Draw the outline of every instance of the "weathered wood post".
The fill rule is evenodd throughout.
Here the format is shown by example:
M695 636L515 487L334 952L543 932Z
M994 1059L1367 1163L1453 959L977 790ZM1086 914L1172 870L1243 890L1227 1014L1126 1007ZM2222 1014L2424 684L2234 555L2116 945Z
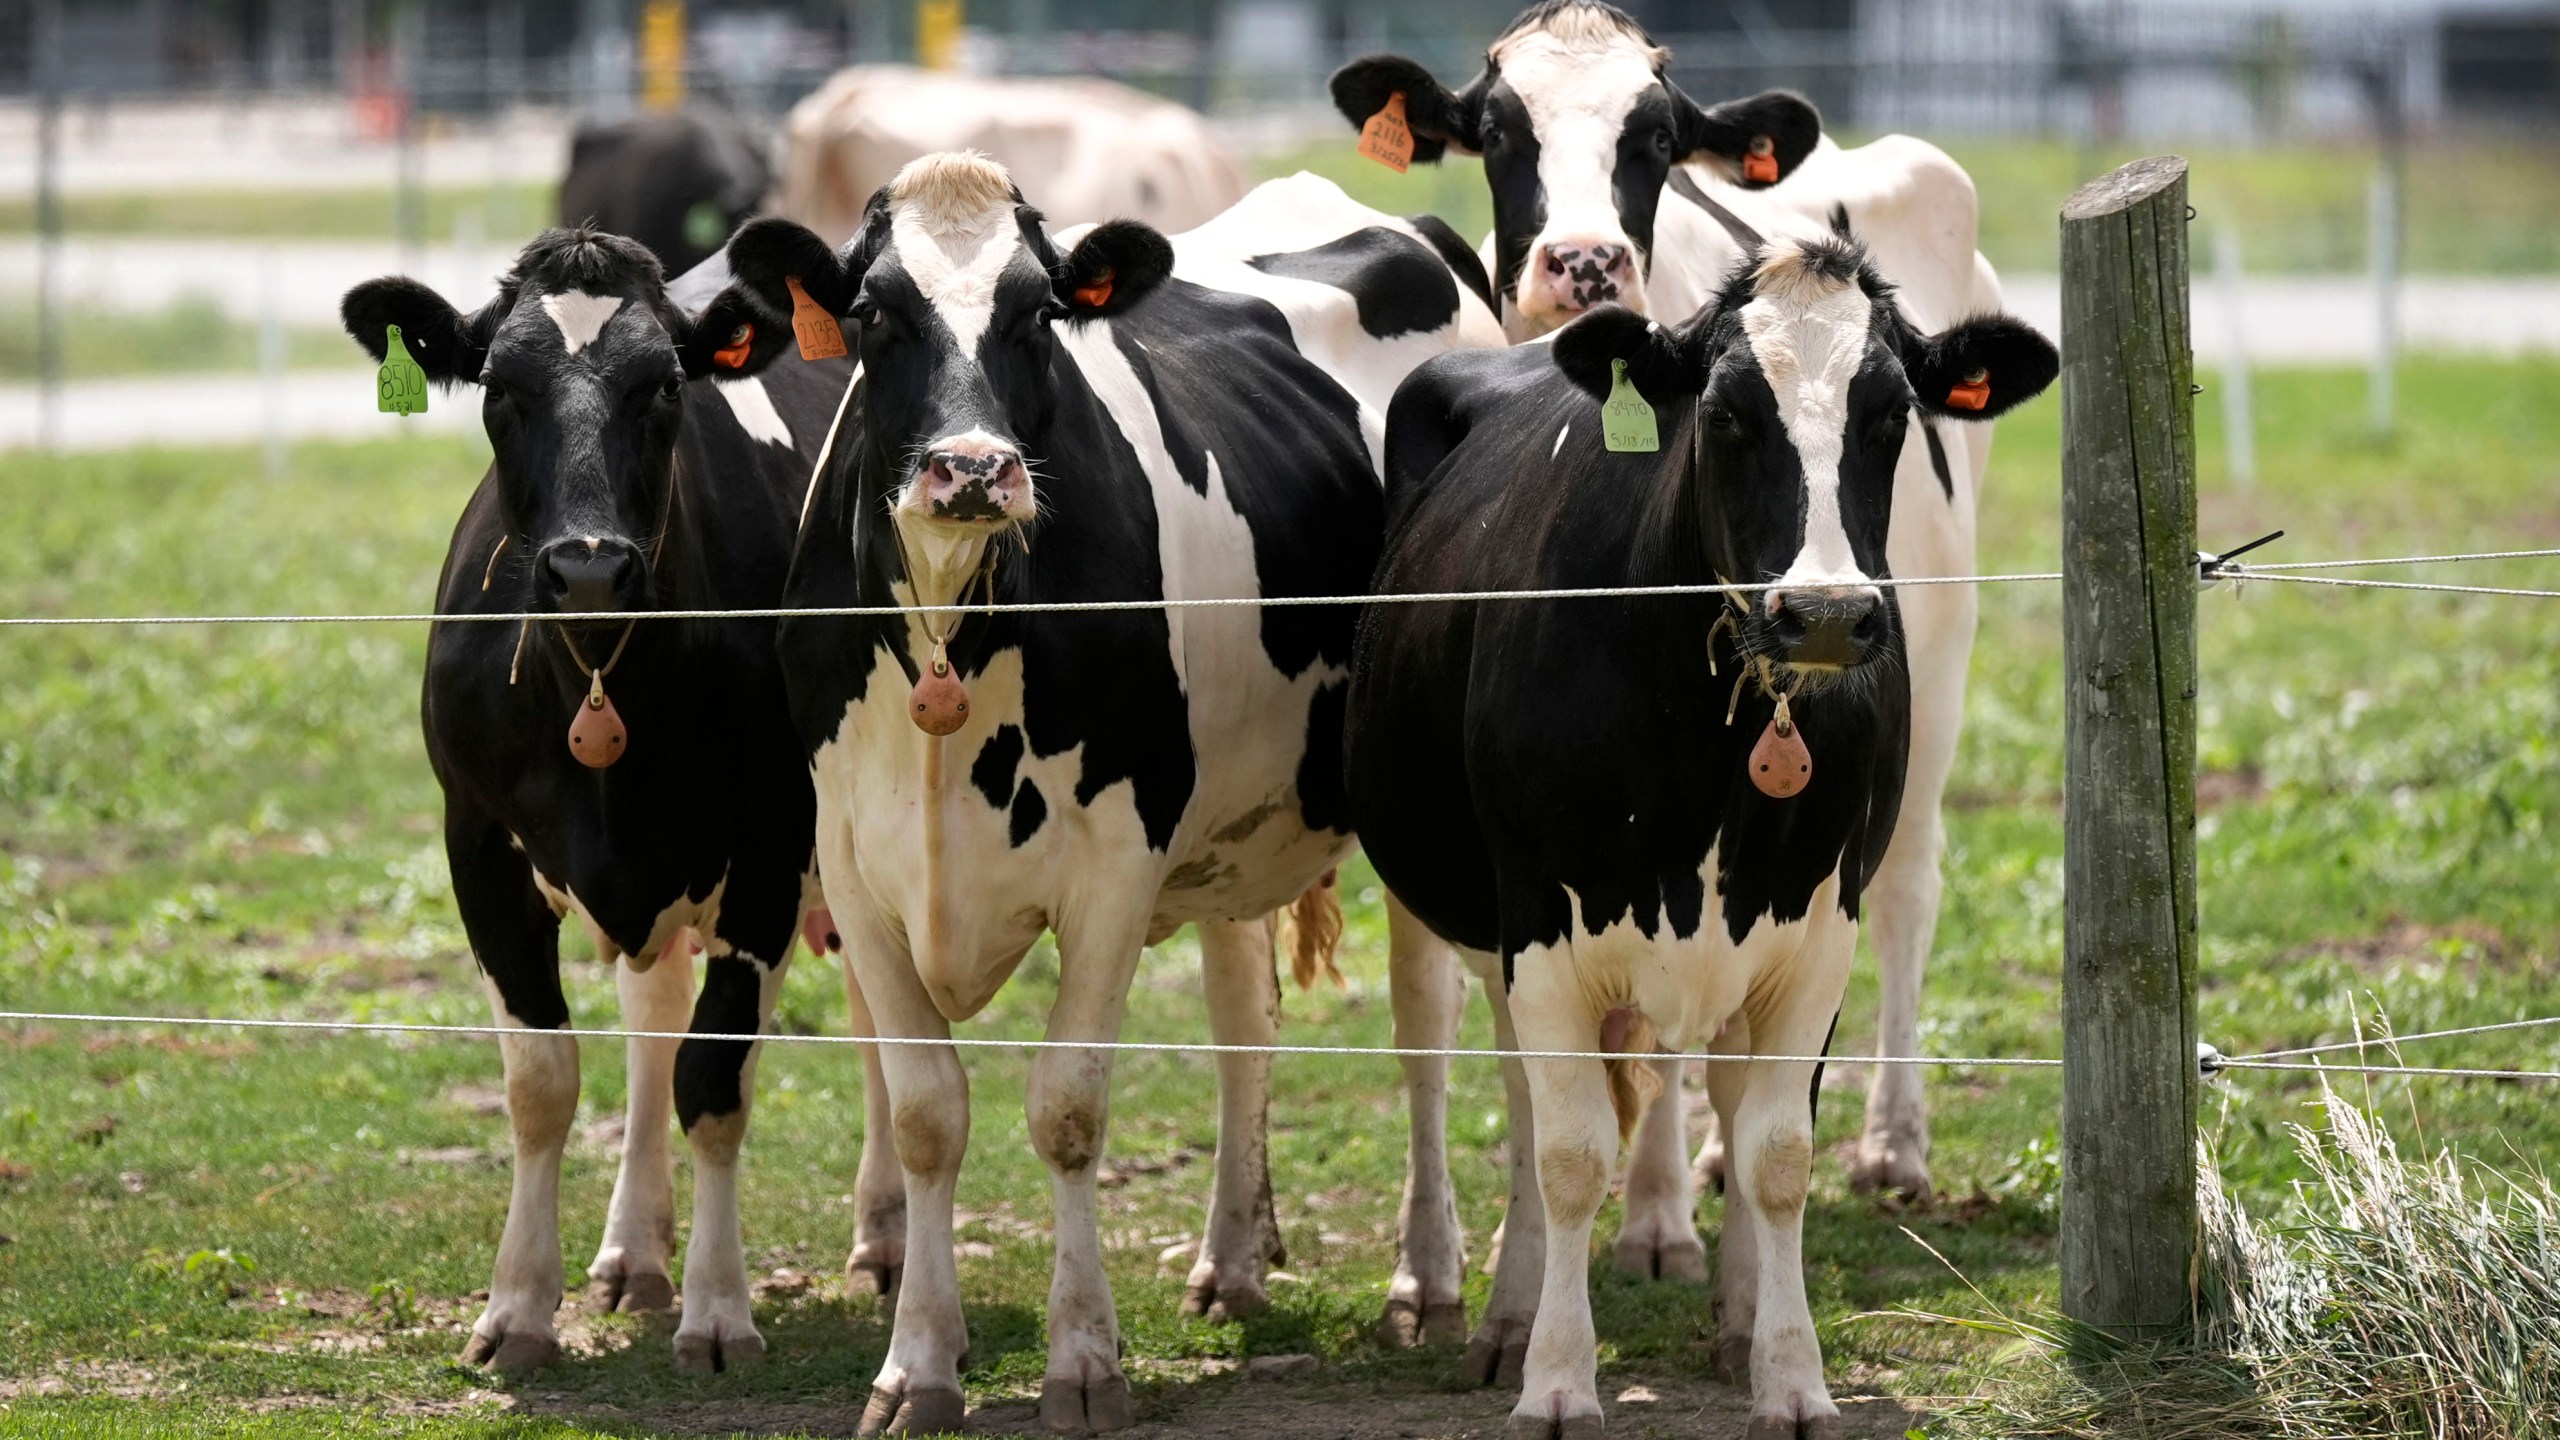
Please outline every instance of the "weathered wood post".
M2196 511L2186 161L2168 155L2137 161L2080 189L2062 208L2066 777L2062 1309L2067 1316L2128 1340L2172 1338L2190 1323L2191 1264L2197 1248L2195 995Z

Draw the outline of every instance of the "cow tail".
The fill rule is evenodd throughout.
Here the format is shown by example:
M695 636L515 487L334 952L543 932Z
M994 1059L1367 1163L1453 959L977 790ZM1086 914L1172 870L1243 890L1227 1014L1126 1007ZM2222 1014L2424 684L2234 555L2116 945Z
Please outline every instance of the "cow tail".
M1337 989L1347 984L1336 963L1336 953L1345 926L1338 898L1336 871L1330 869L1280 914L1279 941L1290 955L1292 976L1301 991L1313 989L1318 977L1328 978Z
M1663 1084L1653 1062L1659 1058L1657 1036L1650 1020L1637 1013L1632 1015L1623 1037L1611 1036L1603 1039L1604 1048L1628 1052L1604 1062L1612 1107L1617 1119L1622 1145L1629 1143L1641 1117L1662 1092Z

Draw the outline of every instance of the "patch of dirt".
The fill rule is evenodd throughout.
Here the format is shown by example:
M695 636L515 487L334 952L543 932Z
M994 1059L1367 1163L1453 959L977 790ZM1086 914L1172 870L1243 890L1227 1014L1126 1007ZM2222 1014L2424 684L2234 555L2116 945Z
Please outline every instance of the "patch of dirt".
M2405 961L2446 963L2442 952L2449 940L2461 948L2461 959L2493 969L2523 969L2534 957L2495 928L2473 922L2431 926L2395 919L2377 934L2321 940L2280 952L2275 959L2276 968L2317 956L2337 956L2366 971L2378 972Z
M2263 774L2255 767L2244 767L2234 771L2205 771L2198 774L2195 781L2196 805L2199 812L2211 811L2233 803L2253 802L2265 797L2267 790Z

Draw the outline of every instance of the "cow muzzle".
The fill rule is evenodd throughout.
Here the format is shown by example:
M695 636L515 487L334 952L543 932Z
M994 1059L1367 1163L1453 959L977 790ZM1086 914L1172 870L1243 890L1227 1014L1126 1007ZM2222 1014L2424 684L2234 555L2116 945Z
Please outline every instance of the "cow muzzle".
M1531 250L1520 291L1522 312L1568 318L1605 303L1619 303L1641 310L1642 294L1636 271L1634 247L1625 240L1588 236L1558 236L1545 239Z
M537 568L544 600L555 610L567 613L620 612L644 607L646 601L647 567L637 544L618 538L583 536L553 541L540 549Z
M1036 514L1031 477L1019 451L1011 444L981 435L967 435L932 441L925 449L924 462L908 488L902 509L933 521L959 525L992 525L1030 520Z
M1870 585L1775 590L1770 594L1770 633L1780 646L1784 662L1797 669L1844 670L1862 664L1879 650L1886 637L1886 616L1880 593Z

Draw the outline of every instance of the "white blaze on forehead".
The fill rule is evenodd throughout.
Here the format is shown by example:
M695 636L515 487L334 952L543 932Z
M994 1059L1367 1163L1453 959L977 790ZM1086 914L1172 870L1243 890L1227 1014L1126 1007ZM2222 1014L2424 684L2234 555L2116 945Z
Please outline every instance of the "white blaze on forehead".
M543 296L540 304L560 331L566 351L574 355L596 340L605 325L625 303L623 297L570 291Z
M1656 71L1661 52L1610 24L1531 30L1497 42L1490 55L1501 76L1520 97L1539 147L1538 172L1547 205L1543 235L1625 239L1612 180L1625 121L1641 96L1660 82Z
M1873 304L1854 277L1844 279L1806 262L1802 248L1792 239L1771 240L1755 280L1755 297L1739 311L1743 330L1770 388L1789 439L1800 458L1806 491L1803 546L1779 582L1782 587L1867 584L1847 539L1840 503L1850 386L1864 358L1873 316Z
M952 332L964 355L972 355L991 321L998 283L1022 245L1012 184L1004 167L974 151L924 156L906 166L891 183L892 239L898 262Z

